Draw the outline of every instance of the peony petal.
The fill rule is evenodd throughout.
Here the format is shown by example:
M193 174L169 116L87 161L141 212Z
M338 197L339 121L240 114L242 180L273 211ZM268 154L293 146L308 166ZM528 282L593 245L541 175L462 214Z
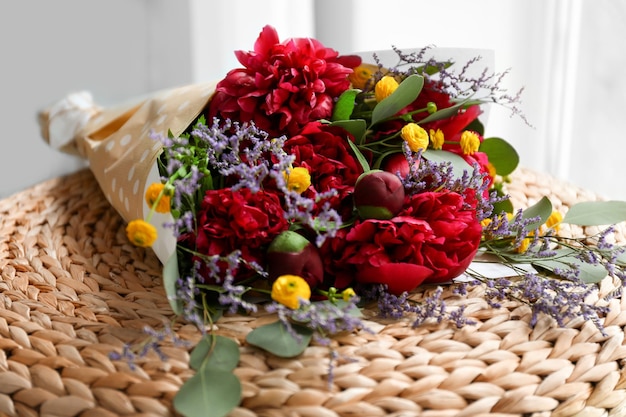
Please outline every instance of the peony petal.
M433 274L432 270L424 266L407 263L389 263L376 267L362 265L356 273L356 280L361 283L382 284L386 284L390 293L398 295L406 291L412 291Z

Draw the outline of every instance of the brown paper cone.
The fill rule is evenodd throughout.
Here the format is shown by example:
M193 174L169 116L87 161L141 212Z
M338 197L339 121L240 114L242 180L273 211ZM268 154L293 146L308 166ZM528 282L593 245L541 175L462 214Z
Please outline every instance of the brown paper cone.
M42 135L50 145L66 153L78 154L87 160L94 175L108 200L126 221L144 217L144 211L147 207L144 201L145 190L149 184L147 180L149 176L154 177L155 162L162 148L161 143L150 138L151 131L166 135L169 129L176 136L183 132L201 112L207 104L214 91L216 83L191 85L156 93L150 97L112 108L101 108L92 102L89 93L73 93L39 114L39 118Z

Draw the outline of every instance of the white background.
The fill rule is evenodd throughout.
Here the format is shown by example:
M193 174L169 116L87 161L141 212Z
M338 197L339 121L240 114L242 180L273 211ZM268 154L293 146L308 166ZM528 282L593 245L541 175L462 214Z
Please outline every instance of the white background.
M343 53L364 50L429 46L494 49L496 58L495 72L511 69L503 84L512 92L524 86L522 109L534 127L527 126L518 118L510 118L506 109L492 108L486 134L506 138L519 150L525 166L563 178L611 198L626 199L626 189L623 185L626 123L623 110L626 99L626 55L622 46L626 37L626 0L397 0L392 3L373 0L240 0L218 1L196 0L21 0L0 0L0 125L2 129L0 175L0 198L50 178L72 172L86 165L79 159L51 149L41 138L36 119L37 112L74 91L89 90L99 105L113 105L163 88L221 78L230 69L238 65L232 51L239 49L250 50L263 25L275 25L281 38L313 36Z

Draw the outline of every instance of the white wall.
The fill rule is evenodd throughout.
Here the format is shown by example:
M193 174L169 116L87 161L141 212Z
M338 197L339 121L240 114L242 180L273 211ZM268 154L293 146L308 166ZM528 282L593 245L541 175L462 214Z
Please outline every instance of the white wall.
M41 139L35 117L38 110L75 90L90 90L99 104L110 105L166 87L222 78L228 70L238 65L233 52L237 49L250 50L264 24L276 26L280 37L313 36L344 53L361 50L386 49L393 45L403 48L424 46L489 48L496 52L496 72L512 69L504 84L511 92L525 86L522 107L533 127L529 127L500 107L491 108L486 134L507 139L520 151L523 165L566 179L613 198L626 199L626 187L621 185L622 157L625 151L623 105L626 98L626 78L621 73L626 64L620 41L626 37L626 0L397 0L390 4L374 0L239 0L219 1L195 0L115 0L99 1L69 0L0 1L0 15L4 17L0 30L0 57L3 67L0 82L0 120L3 131L0 171L0 197L82 166L81 161L50 149Z
M237 50L252 50L256 39L264 26L269 24L275 27L281 39L292 37L314 37L314 25L313 0L234 0L222 1L190 0L192 41L192 64L193 78L195 82L204 82L223 78L229 70L240 66L233 52Z
M184 2L170 2L166 0L110 0L104 1L58 0L53 1L39 0L4 1L0 1L0 66L0 125L1 131L0 198L50 178L77 170L85 164L80 159L63 154L49 147L41 138L36 118L37 111L78 90L90 90L98 104L113 105L142 94L169 86L190 82L188 12Z

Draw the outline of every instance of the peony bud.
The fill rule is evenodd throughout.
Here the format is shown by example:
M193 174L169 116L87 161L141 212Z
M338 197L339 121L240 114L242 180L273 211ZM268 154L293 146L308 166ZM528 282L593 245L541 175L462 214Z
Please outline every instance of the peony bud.
M398 176L390 172L379 170L374 170L362 174L357 180L354 189L353 197L355 206L361 219L392 219L403 207L405 194L403 184Z
M273 281L281 275L296 275L302 277L313 288L322 283L324 272L323 263L316 246L299 233L287 230L278 235L269 246L267 253L268 272L270 281Z

